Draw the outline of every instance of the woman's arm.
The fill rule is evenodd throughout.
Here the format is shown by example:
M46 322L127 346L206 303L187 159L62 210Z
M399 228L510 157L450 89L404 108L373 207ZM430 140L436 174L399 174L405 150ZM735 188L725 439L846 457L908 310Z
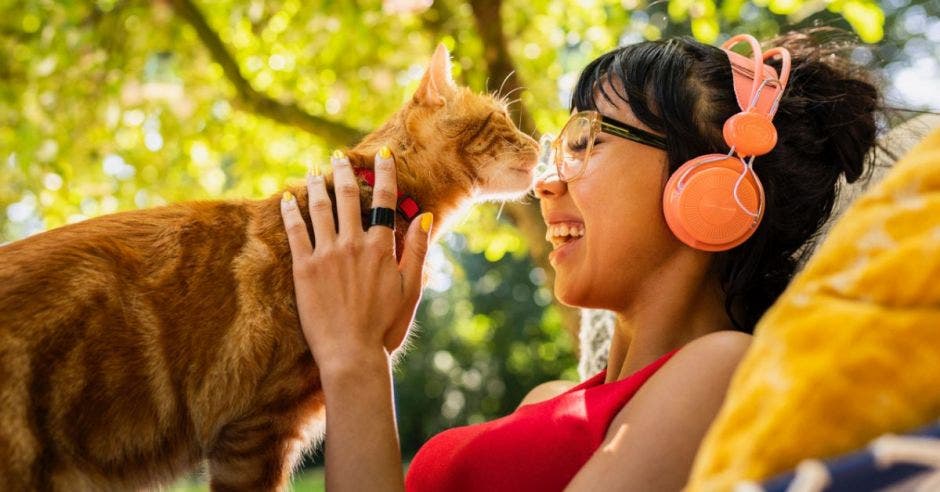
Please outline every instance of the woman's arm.
M593 490L644 491L679 491L687 482L695 455L705 434L723 402L731 377L750 344L751 336L741 332L721 331L709 334L692 341L682 348L648 380L611 424L604 442L566 488L570 492Z
M389 353L402 342L420 297L422 271L432 219L428 213L412 224L406 235L401 263L396 262L394 232L389 227L375 226L364 232L361 224L358 185L349 161L345 156L335 153L332 159L338 223L338 230L334 225L331 202L322 177L308 175L309 210L317 247L314 251L295 199L286 191L281 208L291 250L298 313L305 337L319 368L326 401L326 477L328 490L403 490L402 467L393 405ZM375 160L376 181L373 194L373 207L395 208L397 195L394 163L387 148L383 148Z
M357 364L350 364L347 370L335 371L323 380L326 403L326 489L332 492L345 490L358 491L368 490L395 491L403 490L403 471L392 396L392 381L388 356L384 354L364 354L356 356Z

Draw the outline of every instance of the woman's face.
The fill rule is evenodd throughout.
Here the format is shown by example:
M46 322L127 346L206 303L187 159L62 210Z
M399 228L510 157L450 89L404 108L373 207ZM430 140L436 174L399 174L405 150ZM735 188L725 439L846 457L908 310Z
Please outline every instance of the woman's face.
M605 133L599 133L583 173L569 184L559 181L554 169L537 180L535 188L554 248L548 257L556 272L554 293L563 304L623 311L637 290L656 277L656 273L681 246L668 228L662 213L662 191L668 176L667 157L665 151ZM598 111L602 114L645 130L652 131L635 117L626 102L618 100L615 106L601 96L597 98Z

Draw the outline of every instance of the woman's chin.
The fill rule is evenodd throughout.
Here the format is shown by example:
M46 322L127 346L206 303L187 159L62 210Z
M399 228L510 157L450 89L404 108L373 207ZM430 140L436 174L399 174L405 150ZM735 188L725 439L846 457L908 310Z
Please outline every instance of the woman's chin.
M574 288L561 273L556 273L554 292L555 299L565 306L574 307L583 307L581 303L584 299L583 293L579 292L579 289Z
M556 275L555 281L554 294L556 300L563 305L574 308L616 310L611 300L597 295L597 292L592 293L590 288L583 288L567 282L563 275Z

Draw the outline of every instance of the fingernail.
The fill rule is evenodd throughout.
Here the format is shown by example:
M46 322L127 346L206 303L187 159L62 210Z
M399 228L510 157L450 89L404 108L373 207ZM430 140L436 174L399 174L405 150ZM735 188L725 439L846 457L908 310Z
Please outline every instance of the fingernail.
M332 153L331 160L331 164L335 166L336 165L345 161L347 156L342 151L337 149Z
M433 223L433 214L429 212L423 214L420 220L420 226L424 233L428 233Z
M284 207L291 208L296 206L296 201L294 195L289 191L284 191L281 202Z
M391 156L391 152L388 146L387 145L383 145L380 150L379 152L379 156L383 159L388 160Z
M314 162L310 167L307 174L307 179L308 183L317 183L323 181L319 162Z

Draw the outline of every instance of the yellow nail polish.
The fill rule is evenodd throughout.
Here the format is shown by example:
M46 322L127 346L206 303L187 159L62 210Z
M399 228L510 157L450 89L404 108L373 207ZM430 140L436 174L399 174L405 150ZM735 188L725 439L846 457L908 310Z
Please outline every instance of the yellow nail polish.
M388 146L387 145L383 145L380 150L379 154L382 159L389 159L391 156L391 152Z
M333 152L332 157L332 158L337 160L345 158L345 154L340 150L338 149Z
M429 231L433 223L433 214L429 212L422 215L421 219L420 226L425 233Z
M282 196L282 200L286 202L291 202L295 200L295 198L293 194L289 191L284 191Z
M319 162L317 161L312 164L308 172L313 176L315 177L319 177L321 175L321 171Z

